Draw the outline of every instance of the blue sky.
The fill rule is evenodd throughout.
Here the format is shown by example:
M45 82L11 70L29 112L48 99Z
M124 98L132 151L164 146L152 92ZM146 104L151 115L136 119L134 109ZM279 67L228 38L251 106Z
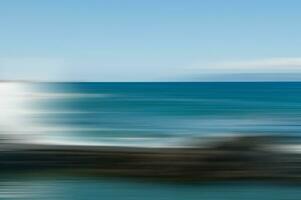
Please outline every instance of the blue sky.
M254 73L292 73L301 72L301 11L301 1L285 0L254 0L250 1L234 0L137 0L34 0L0 0L0 79L62 81L158 81L179 80L211 74Z

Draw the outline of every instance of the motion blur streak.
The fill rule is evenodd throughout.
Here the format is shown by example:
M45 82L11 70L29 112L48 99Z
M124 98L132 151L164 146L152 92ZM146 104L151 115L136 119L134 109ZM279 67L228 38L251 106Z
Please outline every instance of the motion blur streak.
M272 199L281 199L300 195L300 184L289 187L279 183L284 181L298 183L301 179L301 125L301 83L173 83L42 83L0 82L0 126L1 138L0 161L0 199L85 199L89 195L91 199L97 199L101 196L109 199L212 199L217 198L241 199L242 195L247 199L262 198L268 195ZM161 193L159 198L154 193Z

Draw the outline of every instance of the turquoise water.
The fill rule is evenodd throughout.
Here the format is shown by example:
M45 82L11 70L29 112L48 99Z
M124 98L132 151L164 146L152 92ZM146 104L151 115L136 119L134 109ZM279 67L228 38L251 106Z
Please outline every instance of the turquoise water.
M274 134L299 134L301 129L301 83L285 83L280 83L66 83L34 84L35 91L46 93L48 98L38 98L32 101L33 108L36 112L32 117L37 124L41 124L45 127L56 127L56 129L49 131L49 135L56 136L65 136L69 138L79 138L83 140L89 140L104 142L117 142L118 138L122 142L131 142L150 144L155 144L164 141L171 141L176 138L186 138L207 135L230 134L259 134L263 133Z
M16 93L23 92L22 98L18 96L19 101L4 101L6 95L2 94L2 106L6 103L11 110L26 110L20 113L6 111L2 118L8 124L18 124L19 129L13 129L14 132L34 132L38 135L42 135L56 141L80 141L84 143L95 142L99 144L154 146L174 145L178 140L187 139L194 137L224 134L256 134L260 133L292 135L300 135L301 125L301 83L42 83L26 83L19 87L13 87ZM84 179L68 178L57 179L53 178L44 180L31 178L24 180L11 178L1 182L0 191L0 199L62 199L71 200L92 199L134 200L142 199L175 200L179 199L230 200L242 199L247 200L259 199L276 200L288 200L301 199L301 187L297 185L262 183L244 183L178 184L112 179L100 179L88 178ZM13 123L9 120L8 116L12 116Z
M151 200L155 199L160 200L200 200L250 200L258 199L275 200L299 200L301 196L301 187L297 185L265 183L248 183L244 182L236 183L230 182L226 183L180 184L149 182L140 182L127 180L91 179L71 179L49 180L34 180L7 182L0 187L0 199L26 199L69 200L96 200L100 199L117 200Z

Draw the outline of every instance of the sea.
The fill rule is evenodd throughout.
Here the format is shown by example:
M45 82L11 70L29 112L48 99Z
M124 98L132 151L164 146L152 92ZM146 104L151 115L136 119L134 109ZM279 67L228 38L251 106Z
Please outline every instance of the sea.
M210 137L238 135L255 135L259 134L274 135L286 135L301 136L301 82L155 82L151 83L137 82L111 82L101 83L91 82L47 83L19 82L0 82L0 89L0 133L13 139L20 138L27 142L65 144L116 146L163 147L171 147L188 145L197 138L201 140ZM0 199L100 199L160 199L164 200L193 199L215 200L220 199L265 199L270 200L291 199L301 199L301 186L293 185L269 183L227 182L220 183L184 184L164 183L119 179L91 178L41 179L27 177L21 178L12 176L0 182Z

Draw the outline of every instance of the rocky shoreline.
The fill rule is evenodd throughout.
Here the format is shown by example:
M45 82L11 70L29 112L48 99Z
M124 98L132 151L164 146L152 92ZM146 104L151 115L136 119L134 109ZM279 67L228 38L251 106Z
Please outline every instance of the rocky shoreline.
M204 146L200 145L196 141L188 147L168 148L144 148L122 147L104 147L52 145L14 144L6 145L12 148L2 148L0 155L0 165L1 173L12 172L31 172L60 171L66 173L85 175L102 176L134 177L162 179L207 181L224 180L301 180L301 154L282 151L276 151L268 147L272 145L276 146L277 141L282 139L270 136L246 136L228 138L212 144Z

